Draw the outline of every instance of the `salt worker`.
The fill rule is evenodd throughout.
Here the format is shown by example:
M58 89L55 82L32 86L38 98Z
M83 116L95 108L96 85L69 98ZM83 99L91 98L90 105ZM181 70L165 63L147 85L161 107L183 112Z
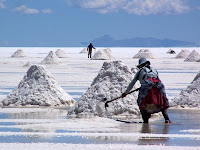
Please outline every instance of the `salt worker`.
M91 41L87 48L88 54L88 58L91 58L92 54L92 50L93 48L96 49L92 44L92 43Z
M171 123L167 113L167 109L169 106L168 98L167 98L164 85L163 84L159 78L157 70L151 67L150 65L150 61L149 61L145 58L141 58L139 59L139 63L137 66L138 70L135 75L133 79L130 83L125 91L122 95L122 97L125 97L130 90L132 89L138 79L141 85L138 96L137 103L139 107L142 116L143 122L144 123L148 123L151 116L151 114L161 112L165 120L165 123Z

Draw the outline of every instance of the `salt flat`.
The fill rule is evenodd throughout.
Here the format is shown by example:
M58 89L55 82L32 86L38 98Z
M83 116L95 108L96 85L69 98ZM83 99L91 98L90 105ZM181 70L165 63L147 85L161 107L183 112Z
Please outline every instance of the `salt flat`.
M112 51L115 58L111 60L91 60L87 58L87 54L78 54L84 48L51 48L35 48L37 47L21 48L30 56L27 58L11 58L11 56L18 48L13 47L9 48L0 48L1 54L0 62L1 76L0 83L1 87L9 87L13 88L17 86L25 74L29 67L23 67L28 61L32 64L39 64L47 55L50 51L54 51L54 52L58 49L63 49L69 56L69 58L62 58L58 59L63 63L59 65L46 65L47 69L53 74L57 82L63 87L69 90L73 90L73 88L79 88L83 87L85 90L77 90L83 92L87 89L102 66L104 61L121 60L129 67L135 67L138 63L138 59L133 59L133 57L141 48L111 48ZM195 50L200 51L200 48L173 48L176 52L176 54L166 54L169 48L148 48L153 52L156 57L155 59L150 59L152 66L158 70L161 79L164 83L167 91L171 91L171 89L177 89L176 91L177 95L180 91L180 89L186 88L189 83L193 80L195 76L200 70L200 66L198 62L184 62L184 59L175 59L175 56L183 49L188 49L190 52L195 49ZM5 89L2 89L4 93L4 91L9 91Z
M133 59L133 57L141 48L110 48L112 51L115 58L111 60L91 60L87 58L87 54L79 54L83 48L65 47L24 47L19 48L15 47L0 48L1 53L0 60L0 100L2 100L17 86L24 76L29 67L23 67L28 61L32 64L39 64L50 51L55 51L58 49L64 50L69 57L59 59L62 63L58 65L45 65L47 69L51 72L60 86L76 100L85 92L98 73L105 61L120 60L130 67L135 67L138 63L138 59ZM35 131L40 131L37 136L41 136L40 133L45 137L65 136L63 135L67 133L69 137L74 136L80 136L89 137L96 140L96 137L104 137L121 136L126 138L132 135L123 132L130 128L126 126L126 130L120 130L125 127L122 124L106 118L66 119L67 114L67 110L62 110L50 108L33 108L29 109L25 108L0 108L0 114L8 114L9 117L1 118L0 132L0 136L10 137L15 136L35 136ZM146 48L151 50L155 56L155 59L150 59L152 66L158 70L161 79L165 85L167 94L171 100L190 84L196 75L200 70L200 62L184 62L184 59L175 59L175 56L183 49L188 49L190 52L195 49L196 51L200 52L200 48L172 48L177 54L167 54L167 52L170 48ZM30 149L37 147L44 149L56 147L59 149L65 148L72 149L97 149L116 149L117 144L118 149L153 149L174 149L175 147L171 145L150 146L139 146L135 142L127 144L118 142L120 141L113 137L115 144L109 143L108 147L104 139L101 144L87 145L80 141L81 144L62 144L42 143L39 141L36 142L41 144L27 143L23 145L23 142L8 144L10 142L5 140L0 146L0 149L22 149L27 146ZM142 135L137 133L141 130L142 126L137 124L131 129L134 135L131 139L133 141L137 141ZM27 53L29 57L23 58L13 58L9 57L18 49L22 49ZM192 127L189 129L182 129L182 131L193 131L194 137L197 136L195 140L199 139L198 129ZM162 135L154 135L148 134L148 136L152 138L158 136L161 138L169 138L173 139L175 135L170 134ZM176 149L200 149L197 147L191 147L181 146ZM191 136L184 133L183 137L178 134L176 138L188 138ZM20 129L19 133L15 131L9 132L12 129ZM57 133L56 130L62 130L62 133ZM4 132L3 133L4 128L8 132ZM81 132L79 133L70 133L72 132ZM29 133L28 131L33 131Z

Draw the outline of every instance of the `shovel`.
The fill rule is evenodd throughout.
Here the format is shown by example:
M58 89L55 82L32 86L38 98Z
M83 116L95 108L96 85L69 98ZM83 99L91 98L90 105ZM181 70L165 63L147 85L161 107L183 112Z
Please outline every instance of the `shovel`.
M110 116L109 118L111 118L111 116L109 112L107 111L107 107L109 107L108 103L112 102L120 98L122 98L122 94L121 96L115 98L111 100L107 101L107 98L105 98L100 102L96 105L96 109L99 116L102 117L103 117L105 113L107 116L107 117ZM127 94L127 95L137 91L141 88L136 88L138 89L133 90L128 93Z

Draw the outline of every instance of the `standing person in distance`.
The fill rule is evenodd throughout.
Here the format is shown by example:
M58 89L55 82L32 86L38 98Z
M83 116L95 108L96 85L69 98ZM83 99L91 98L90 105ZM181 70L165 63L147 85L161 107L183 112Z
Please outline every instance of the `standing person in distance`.
M93 48L96 49L92 44L92 43L91 41L87 48L88 54L88 58L91 58L92 54L92 50Z
M150 65L150 61L149 61L145 58L140 58L139 60L139 64L137 65L138 69L133 79L130 83L126 90L122 95L122 97L125 97L127 94L133 87L137 80L139 80L141 85L138 96L137 103L139 107L142 117L144 123L148 123L149 119L151 116L151 114L156 113L161 111L165 120L165 123L171 123L166 110L169 106L168 98L167 98L164 85L163 84L159 78L157 70L151 67Z

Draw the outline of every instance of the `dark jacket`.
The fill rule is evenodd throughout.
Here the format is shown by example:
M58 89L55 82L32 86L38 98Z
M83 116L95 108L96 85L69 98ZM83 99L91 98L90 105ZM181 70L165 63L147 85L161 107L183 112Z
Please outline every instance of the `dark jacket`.
M91 43L89 46L88 44L88 49L91 50L93 49L91 48L95 48L94 47Z

